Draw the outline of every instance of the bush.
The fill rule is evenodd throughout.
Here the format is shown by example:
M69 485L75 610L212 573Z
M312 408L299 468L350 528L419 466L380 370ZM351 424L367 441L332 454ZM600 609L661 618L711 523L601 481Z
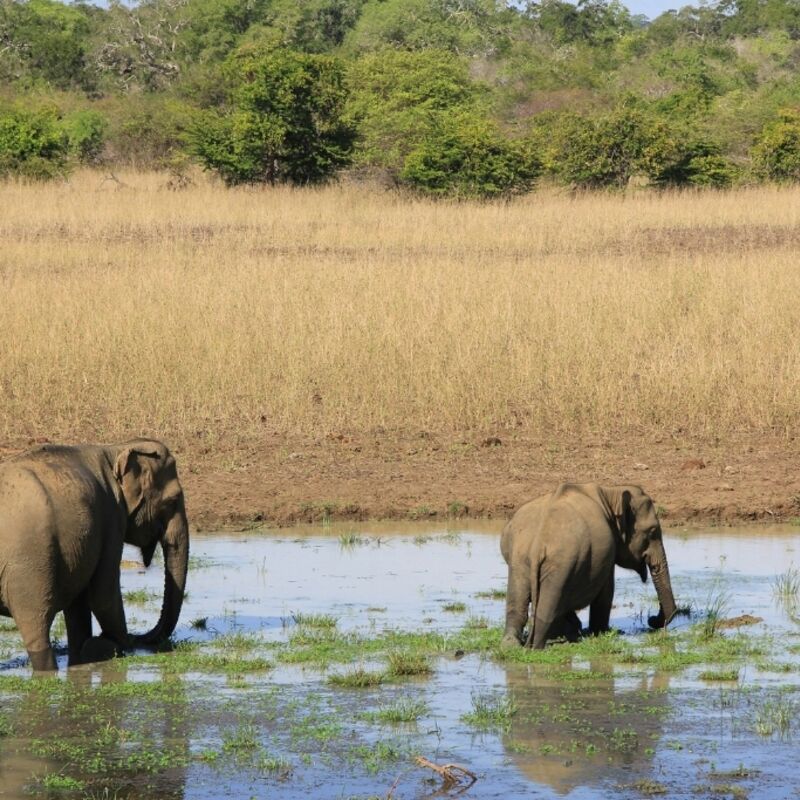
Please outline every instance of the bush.
M430 195L466 198L490 198L529 191L541 170L540 162L529 148L519 141L509 140L488 119L462 114L454 114L442 118L429 137L408 155L400 176L401 181L417 190Z
M190 152L208 169L216 171L228 185L259 182L304 184L320 182L349 161L355 132L344 119L343 109L346 96L341 65L334 57L302 54L289 51L274 51L266 54L248 53L237 55L227 65L233 84L228 110L223 112L209 111L201 113L188 134Z
M482 90L470 79L468 62L457 54L435 49L413 52L387 49L360 57L348 70L349 97L347 110L356 121L360 132L354 159L358 165L384 168L396 178L403 168L406 157L428 137L441 117L459 111L480 113Z
M162 168L173 161L177 154L182 153L185 146L184 135L191 123L194 110L187 104L169 97L155 94L138 93L122 98L109 98L103 101L103 113L108 121L108 127L104 137L108 159L114 163L139 168Z
M606 114L593 117L567 116L562 118L560 128L554 131L557 142L554 148L552 168L563 183L580 188L624 188L635 174L656 175L675 158L676 146L664 122L649 117L641 108L623 105Z
M796 181L800 180L800 111L793 109L784 109L779 112L778 120L766 125L762 131L751 152L754 170L759 177L779 182Z
M6 111L0 113L0 176L19 176L27 178L43 180L65 175L68 167L67 160L69 143L67 135L61 128L55 114L47 111L41 112Z
M104 145L107 122L103 115L93 110L81 110L73 113L65 117L62 126L68 137L70 154L79 162L85 164L96 163Z
M674 157L667 163L657 166L650 176L654 184L665 186L691 186L721 188L729 186L736 181L740 174L738 167L721 153L718 145L705 141L690 141L684 145L676 144Z

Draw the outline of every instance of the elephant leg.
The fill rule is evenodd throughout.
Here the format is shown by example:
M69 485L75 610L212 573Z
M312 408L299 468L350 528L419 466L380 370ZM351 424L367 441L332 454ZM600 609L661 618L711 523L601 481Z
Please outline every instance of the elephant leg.
M57 670L56 660L49 639L49 632L52 621L52 616L23 614L13 616L21 635L34 672L53 672Z
M565 623L565 617L559 608L561 597L560 582L558 590L552 591L548 588L541 587L533 621L533 636L529 638L530 646L534 649L543 649L547 641L564 635ZM554 585L548 581L548 586Z
M119 556L115 561L111 558L106 564L102 558L100 565L89 586L88 593L88 601L89 607L99 623L103 637L111 640L122 650L130 647L120 586L120 575Z
M100 636L98 637L91 637L86 640L81 650L80 657L80 663L92 663L104 661L111 659L119 654L119 650L116 644L109 639Z
M579 617L575 611L570 611L563 616L561 620L561 630L560 635L570 642L577 642L581 636L582 626Z
M506 645L520 645L522 641L522 635L523 629L528 619L528 609L531 598L530 582L526 568L513 569L509 566L509 573L506 600L506 622L505 629L501 644Z
M87 592L83 591L69 607L64 610L68 645L68 665L73 666L84 662L81 654L84 645L92 634L91 612L89 606Z
M56 612L31 603L31 599L44 597L48 595L40 581L27 579L23 580L18 576L12 576L6 587L6 603L20 633L34 672L53 672L58 669L50 641L49 633Z
M610 628L609 623L614 594L614 570L612 569L609 577L599 593L592 602L590 606L589 626L590 632L594 635L607 632Z

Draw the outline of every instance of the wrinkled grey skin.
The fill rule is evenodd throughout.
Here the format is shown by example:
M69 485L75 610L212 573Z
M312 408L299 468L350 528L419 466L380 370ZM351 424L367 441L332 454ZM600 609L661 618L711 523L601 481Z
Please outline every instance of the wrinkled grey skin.
M48 634L56 613L64 610L70 665L105 657L136 644L154 644L169 637L177 623L183 599L188 562L189 538L183 493L172 454L160 441L137 440L120 444L75 446L45 445L0 464L0 615L13 616L35 671L54 671L56 664ZM165 590L160 618L152 630L142 635L129 638L120 588L120 565L124 542L140 547L145 565L149 565L157 544L161 543L165 564ZM98 620L103 636L92 637L92 614Z
M662 628L670 622L676 611L660 526L652 501L637 485L602 487L594 483L581 484L563 484L554 491L522 506L504 528L501 539L501 551L508 566L508 580L504 645L520 645L530 609L530 629L525 644L537 649L543 648L547 640L560 636L575 639L575 612L588 606L590 610L589 629L592 634L608 631L614 592L614 565L634 570L646 581L649 569L658 595L660 606L658 615L647 620L652 628Z

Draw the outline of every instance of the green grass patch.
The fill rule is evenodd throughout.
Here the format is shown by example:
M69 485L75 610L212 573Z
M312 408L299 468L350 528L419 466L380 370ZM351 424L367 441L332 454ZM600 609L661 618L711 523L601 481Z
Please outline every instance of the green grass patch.
M466 611L467 607L465 603L458 601L455 601L444 604L441 609L446 612L457 613L462 613Z
M376 711L366 712L360 716L367 721L385 723L410 723L416 721L429 712L428 705L423 701L403 697L389 705L383 706Z
M287 777L293 772L293 766L292 762L285 758L280 756L272 756L265 752L259 755L256 760L255 765L260 772L268 774L277 775L283 778Z
M433 670L429 658L424 654L407 650L396 650L389 653L388 658L388 674L393 677L418 676L426 676L432 674Z
M126 603L134 605L143 606L156 600L160 600L161 595L155 592L142 589L131 590L124 593L123 598Z
M770 700L763 703L755 712L753 722L753 727L757 734L766 738L777 737L783 739L787 738L790 733L797 711L796 704L787 698L783 698L779 700Z
M338 618L332 615L317 613L319 614L296 612L292 614L292 618L296 625L314 629L335 629L338 624Z
M50 792L69 792L82 791L85 786L85 782L71 777L56 773L50 773L41 778L40 785L43 790Z
M379 741L369 745L359 745L353 749L353 755L361 760L367 772L374 774L390 765L408 757L408 751L400 744L395 742Z
M341 533L338 538L340 546L345 549L367 544L369 540L367 538L363 537L352 531L349 532Z
M734 669L720 670L706 670L701 672L698 676L699 679L703 681L714 682L728 682L737 681L739 676L739 668L732 668Z
M772 585L773 594L777 597L783 600L787 600L797 599L800 594L800 570L792 566L784 573L778 576L773 580Z
M329 675L327 680L329 684L338 688L368 688L378 686L385 682L386 678L386 673L366 670L361 667L358 667L348 672L342 673L336 673Z
M239 757L242 753L252 754L259 746L258 729L252 724L242 724L236 730L224 732L222 738L222 749L224 753L232 754Z
M505 600L506 596L506 589L491 589L493 590L481 591L477 592L474 596L478 598L486 599L501 600Z
M487 693L474 693L472 697L472 711L461 716L461 720L471 727L481 731L506 731L510 729L512 717L518 712L518 706L512 695L502 695Z

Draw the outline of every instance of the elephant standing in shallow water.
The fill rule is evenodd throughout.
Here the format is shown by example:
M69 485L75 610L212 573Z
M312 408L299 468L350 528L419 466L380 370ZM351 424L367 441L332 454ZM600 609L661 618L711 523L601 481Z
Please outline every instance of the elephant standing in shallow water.
M152 630L131 640L136 644L152 644L170 637L178 621L184 594L188 562L189 538L183 493L173 456L161 442L150 440L137 440L121 444L74 446L45 445L0 464L0 614L14 618L35 671L51 671L57 668L48 633L56 613L64 610L70 665L96 658L104 649L109 653L130 646L120 586L120 564L124 542L140 547L145 565L149 565L158 542L164 551L165 585L161 616ZM103 639L92 638L92 614L98 620Z
M661 628L668 624L676 612L660 525L650 497L637 486L602 487L594 483L561 485L553 492L523 505L506 525L501 536L501 551L508 567L505 644L521 644L530 604L530 625L526 645L541 649L548 639L565 635L571 639L576 637L575 612L588 606L590 610L589 628L592 633L607 632L614 593L614 566L618 565L636 571L645 582L649 568L658 595L660 606L658 616L648 618L651 628Z

